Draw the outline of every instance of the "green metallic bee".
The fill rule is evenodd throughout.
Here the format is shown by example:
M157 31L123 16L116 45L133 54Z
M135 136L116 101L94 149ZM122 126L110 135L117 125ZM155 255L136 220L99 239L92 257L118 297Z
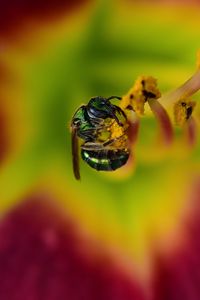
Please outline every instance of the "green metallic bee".
M93 168L99 171L110 171L118 169L126 163L129 157L129 151L124 141L124 134L115 138L111 138L108 128L114 123L119 127L123 127L127 120L126 115L122 109L116 105L112 104L109 100L116 99L121 100L121 97L113 96L106 98L99 96L90 99L89 103L78 108L73 117L71 122L72 144L73 171L76 179L80 180L79 161L79 150L78 137L84 141L81 147L81 156L84 161Z

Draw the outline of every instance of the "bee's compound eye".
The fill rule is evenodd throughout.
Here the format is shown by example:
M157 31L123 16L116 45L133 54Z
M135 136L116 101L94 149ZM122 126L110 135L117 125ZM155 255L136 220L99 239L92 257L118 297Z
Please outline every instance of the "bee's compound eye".
M102 99L104 98L100 99L99 101L95 103L95 107L98 109L105 109L105 106L108 105L108 101L107 103L106 99Z
M106 105L107 103L107 101L106 100L102 100L101 103L101 105Z
M106 103L106 99L100 96L96 97L91 98L90 103L89 101L89 105L93 106L97 108L101 108L102 106L106 105L107 101Z

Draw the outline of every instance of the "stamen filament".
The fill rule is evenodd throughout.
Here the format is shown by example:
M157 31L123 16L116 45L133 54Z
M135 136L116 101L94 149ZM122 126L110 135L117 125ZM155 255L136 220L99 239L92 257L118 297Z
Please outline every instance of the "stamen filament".
M197 126L195 121L193 117L191 117L187 122L184 127L186 141L189 146L192 147L196 144L197 134Z
M151 109L158 121L160 125L161 135L166 145L170 145L172 143L173 139L173 128L169 117L166 111L162 105L156 100L156 101L153 99L149 99L147 100Z
M128 139L130 146L130 147L134 147L132 146L136 143L138 136L139 132L140 120L136 115L135 113L134 116L134 120L133 117L131 121L130 119L128 123L129 124L128 131L127 129L128 135Z
M165 106L169 106L171 104L173 104L181 98L185 98L189 97L195 93L200 89L200 70L198 70L193 76L182 85L178 88L170 93L165 95L160 98L159 97L159 101Z

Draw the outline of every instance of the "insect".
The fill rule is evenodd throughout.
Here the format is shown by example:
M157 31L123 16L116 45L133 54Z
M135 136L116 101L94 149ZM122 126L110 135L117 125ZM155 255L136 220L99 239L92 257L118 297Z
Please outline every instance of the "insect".
M72 144L72 152L73 170L75 178L79 180L80 179L79 160L79 148L78 137L84 140L81 146L81 157L91 167L99 171L111 171L121 167L126 163L129 157L129 151L127 145L127 137L124 130L127 119L126 115L122 109L116 105L112 104L109 100L116 99L121 100L121 97L116 96L112 96L108 98L98 96L90 99L87 105L81 105L75 113L71 122ZM114 137L112 135L112 129L114 125L120 133Z

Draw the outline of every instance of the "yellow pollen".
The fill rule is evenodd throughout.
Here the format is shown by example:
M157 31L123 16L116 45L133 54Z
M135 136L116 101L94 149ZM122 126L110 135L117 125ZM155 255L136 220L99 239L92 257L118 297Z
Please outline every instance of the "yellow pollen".
M127 146L128 137L126 132L129 125L126 123L122 126L120 126L115 120L111 125L109 129L111 136L110 135L111 140L115 140L113 144L111 145L114 146L114 147L119 149L122 148L126 148Z
M162 95L157 87L157 80L151 76L140 76L135 82L133 86L126 95L122 97L121 103L120 106L121 108L127 110L125 109L131 108L135 111L137 115L142 116L144 113L144 108L145 102L149 99L157 99Z
M120 126L116 123L118 122L113 122L113 123L110 128L111 134L111 138L113 139L118 138L124 134L124 126Z
M192 101L189 99L182 98L177 102L175 103L174 108L174 116L176 125L181 126L183 126L191 116L194 108L196 104L196 102Z

